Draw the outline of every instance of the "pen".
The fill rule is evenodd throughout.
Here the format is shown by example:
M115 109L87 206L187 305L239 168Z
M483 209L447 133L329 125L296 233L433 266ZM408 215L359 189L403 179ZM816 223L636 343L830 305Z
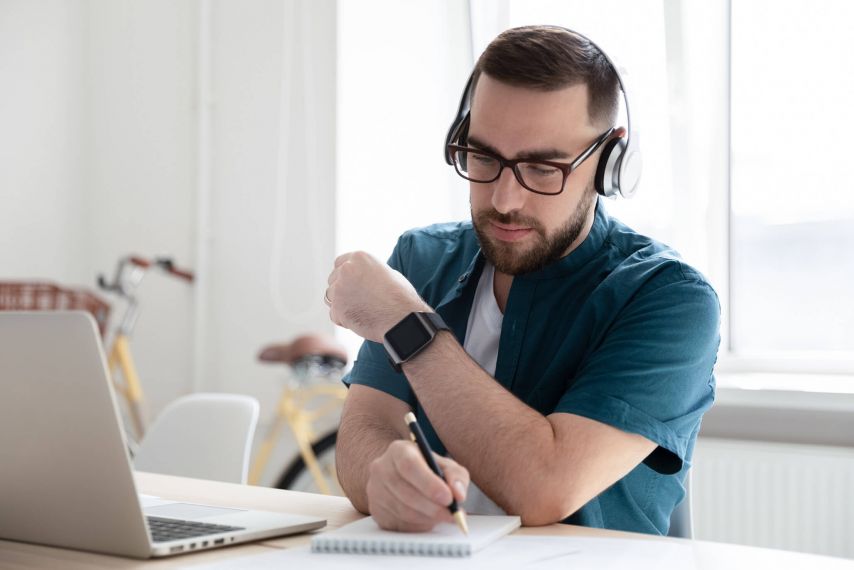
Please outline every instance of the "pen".
M428 465L432 471L444 481L445 480L443 472L433 457L433 453L428 444L425 436L418 423L414 414L410 412L406 414L405 421L409 428L411 438L417 445ZM459 506L452 494L452 500L448 507L458 526L464 534L468 535L468 529L464 510Z

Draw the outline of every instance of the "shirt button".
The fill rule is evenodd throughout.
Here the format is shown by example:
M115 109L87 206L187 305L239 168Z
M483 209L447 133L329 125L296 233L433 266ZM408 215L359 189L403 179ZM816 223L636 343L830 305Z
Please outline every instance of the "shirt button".
M463 283L466 279L469 276L467 275L469 274L465 273L458 278L458 282L461 283Z

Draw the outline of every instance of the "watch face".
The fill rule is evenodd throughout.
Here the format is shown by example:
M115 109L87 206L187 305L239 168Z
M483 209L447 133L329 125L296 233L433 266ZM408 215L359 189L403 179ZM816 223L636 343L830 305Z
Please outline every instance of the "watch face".
M423 346L432 339L429 332L413 312L399 323L389 330L385 338L395 352L401 359L405 359L412 355L412 353Z

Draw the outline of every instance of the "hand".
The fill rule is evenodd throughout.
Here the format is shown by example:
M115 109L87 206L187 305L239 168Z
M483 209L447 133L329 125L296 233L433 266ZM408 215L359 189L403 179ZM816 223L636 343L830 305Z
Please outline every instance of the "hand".
M354 252L341 255L335 261L334 269L329 276L325 298L330 309L330 318L335 324L349 329L367 340L381 342L385 333L412 311L432 311L404 276L365 252Z
M453 496L460 505L465 499L466 491L470 480L468 471L451 459L433 454L445 476L445 482L431 471L415 443L404 440L398 440L391 443L383 455L374 460L369 467L369 475L366 489L370 513L380 527L389 530L409 532L419 532L431 530L437 523L454 521L448 509Z

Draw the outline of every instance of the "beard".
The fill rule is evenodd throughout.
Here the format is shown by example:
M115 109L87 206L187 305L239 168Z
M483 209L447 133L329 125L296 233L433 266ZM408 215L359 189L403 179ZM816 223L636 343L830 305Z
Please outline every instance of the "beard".
M539 220L513 213L502 214L491 208L477 212L472 211L473 225L485 257L499 272L516 276L536 271L560 259L580 235L585 225L590 207L597 195L593 187L587 187L579 203L565 224L549 235ZM530 227L538 238L534 245L523 251L518 251L518 245L490 238L487 231L490 221Z

